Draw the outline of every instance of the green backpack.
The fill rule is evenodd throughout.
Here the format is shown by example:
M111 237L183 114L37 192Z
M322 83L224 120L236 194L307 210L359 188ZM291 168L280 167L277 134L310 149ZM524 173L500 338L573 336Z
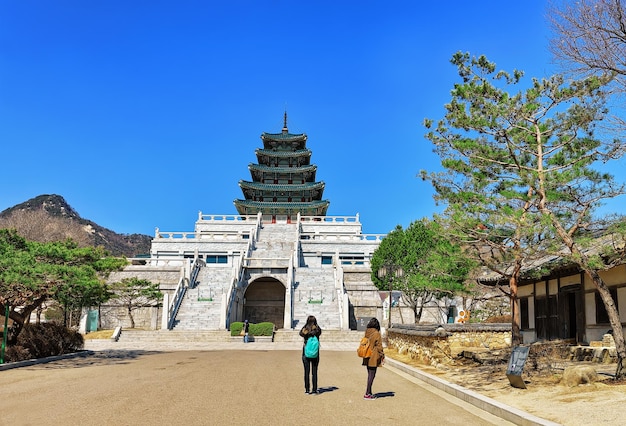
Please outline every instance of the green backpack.
M311 336L313 337L308 338L304 350L304 354L306 358L317 358L319 354L319 341L317 337L315 336Z

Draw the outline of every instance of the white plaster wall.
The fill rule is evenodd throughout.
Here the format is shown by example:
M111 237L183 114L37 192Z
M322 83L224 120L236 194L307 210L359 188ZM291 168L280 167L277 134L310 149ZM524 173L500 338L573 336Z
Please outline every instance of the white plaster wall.
M546 295L546 287L544 282L540 282L536 284L536 292L535 296L537 297Z
M600 271L599 274L605 283L610 286L613 285L622 284L626 282L626 266L622 265L608 271Z
M529 296L533 294L533 286L531 285L526 285L524 286L520 286L518 289L518 297L524 297Z
M585 309L586 325L596 325L596 312L595 297L595 293L586 293L584 297L585 303Z
M581 274L577 273L576 274L564 277L561 278L561 287L567 286L570 285L580 284L580 275Z
M534 297L529 297L528 300L529 320L529 328L534 330L535 324L535 301Z
M557 279L551 279L553 280L549 280L549 294L552 295L558 294L559 284Z
M617 289L617 303L620 315L620 320L622 323L626 322L626 287L622 287Z

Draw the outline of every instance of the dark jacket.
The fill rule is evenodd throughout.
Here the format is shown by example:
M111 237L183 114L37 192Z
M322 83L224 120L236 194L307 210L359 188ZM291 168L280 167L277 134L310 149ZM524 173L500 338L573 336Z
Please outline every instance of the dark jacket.
M365 332L365 337L370 338L370 343L372 347L372 356L369 358L364 358L362 365L365 365L369 367L379 367L384 359L384 352L382 344L382 340L380 332L374 328L367 328Z

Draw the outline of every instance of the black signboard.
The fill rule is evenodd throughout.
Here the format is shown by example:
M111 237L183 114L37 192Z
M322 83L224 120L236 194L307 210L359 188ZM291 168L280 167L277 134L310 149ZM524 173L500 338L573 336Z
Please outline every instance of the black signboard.
M529 347L525 346L518 346L513 349L508 365L507 369L506 374L512 386L518 388L526 389L526 386L524 382L521 377L526 360L528 356L529 351Z
M360 331L365 331L369 322L371 318L372 317L358 317L357 320L357 330Z

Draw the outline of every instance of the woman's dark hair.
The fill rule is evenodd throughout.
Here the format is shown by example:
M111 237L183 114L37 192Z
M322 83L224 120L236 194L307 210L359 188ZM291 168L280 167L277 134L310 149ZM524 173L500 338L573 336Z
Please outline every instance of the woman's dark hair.
M306 329L310 331L311 331L316 328L320 328L319 327L317 323L316 317L312 315L308 316L305 326Z
M367 325L367 328L374 328L379 331L380 331L380 324L377 318L371 318Z

